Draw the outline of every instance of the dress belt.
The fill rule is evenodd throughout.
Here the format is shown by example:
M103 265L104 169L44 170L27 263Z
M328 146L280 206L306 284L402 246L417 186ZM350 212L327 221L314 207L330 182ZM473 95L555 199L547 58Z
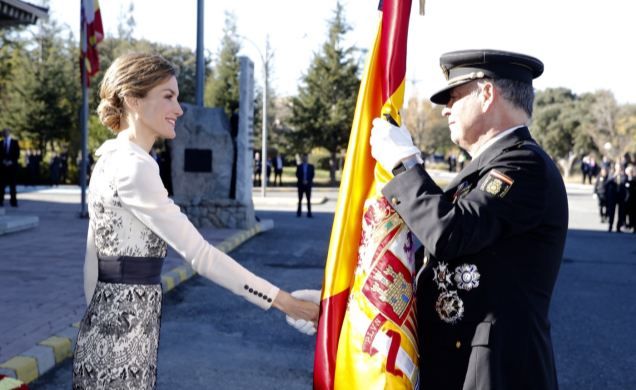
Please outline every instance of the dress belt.
M121 256L108 256L98 255L98 281L109 283L132 284L141 284L145 285L161 283L161 271L164 259L159 257L143 257Z

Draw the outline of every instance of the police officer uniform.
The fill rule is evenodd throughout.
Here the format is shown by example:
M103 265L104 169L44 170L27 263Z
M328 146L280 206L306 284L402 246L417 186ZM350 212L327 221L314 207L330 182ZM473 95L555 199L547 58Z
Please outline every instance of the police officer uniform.
M557 389L557 382L548 316L550 300L562 259L568 222L568 208L565 188L560 173L551 159L532 138L526 126L519 126L508 131L484 150L465 167L444 190L437 186L422 166L417 165L396 175L381 191L424 246L424 264L417 277L417 309L420 352L420 389L499 389L503 390L542 389ZM529 83L543 71L543 64L535 58L514 53L486 50L472 50L444 54L440 61L449 85L431 98L434 103L446 105L452 88L480 78L505 78Z

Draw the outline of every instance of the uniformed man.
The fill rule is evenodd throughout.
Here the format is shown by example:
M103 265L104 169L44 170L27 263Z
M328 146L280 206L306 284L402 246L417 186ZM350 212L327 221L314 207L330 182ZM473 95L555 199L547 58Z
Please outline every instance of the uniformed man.
M384 120L375 119L371 137L372 155L383 167L393 170L395 176L383 189L383 193L423 245L423 265L417 277L417 301L420 355L420 389L499 389L503 390L558 389L548 315L553 289L561 263L568 222L568 205L563 181L554 163L530 135L527 125L531 117L534 97L532 80L543 73L543 62L527 55L493 50L468 50L443 54L440 60L448 85L432 96L430 101L444 106L443 115L448 118L451 140L472 155L472 160L444 190L437 186L423 167L407 129L393 126Z

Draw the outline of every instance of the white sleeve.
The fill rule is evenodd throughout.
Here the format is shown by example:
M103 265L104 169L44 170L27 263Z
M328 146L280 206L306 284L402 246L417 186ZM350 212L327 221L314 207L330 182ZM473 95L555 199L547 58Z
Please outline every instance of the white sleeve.
M94 238L94 234L90 221L88 227L84 267L84 292L87 306L90 302L97 283L98 275L98 263L97 252Z
M199 274L264 309L269 309L279 290L276 286L250 272L230 257L209 244L168 196L168 194L161 181L157 164L149 158L148 159L131 152L119 165L117 184L118 193L123 205L127 209L145 225L177 251L192 267Z

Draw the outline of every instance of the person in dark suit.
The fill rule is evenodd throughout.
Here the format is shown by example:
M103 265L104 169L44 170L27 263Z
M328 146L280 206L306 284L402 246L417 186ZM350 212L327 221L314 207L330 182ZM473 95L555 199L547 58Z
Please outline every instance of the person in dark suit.
M613 228L616 214L618 214L618 218L616 220L615 231L620 234L626 222L626 211L627 207L628 191L626 186L627 178L624 172L621 161L615 163L614 169L605 183L605 190L607 207L608 221L608 232L611 232Z
M472 161L443 189L439 188L420 163L419 155L406 128L399 128L382 119L375 119L371 137L372 156L395 175L381 191L422 244L420 268L416 278L419 345L420 351L420 388L449 390L506 389L535 389L550 390L558 388L548 314L552 293L561 264L568 224L568 204L563 180L553 161L535 141L526 127L531 118L534 96L532 81L543 72L543 63L536 58L516 53L491 50L469 50L442 54L440 61L449 84L430 98L433 103L445 106L442 112L448 119L451 140L472 155Z
M601 223L605 223L608 219L607 201L606 190L606 184L609 178L608 172L606 168L601 168L599 175L596 177L594 189L594 193L598 201L598 203L600 218Z
M282 176L284 164L284 160L281 154L277 153L276 157L274 159L274 181L273 185L277 185L276 184L278 180L278 186L282 186Z
M298 200L297 217L301 217L301 209L303 194L306 198L307 202L307 217L312 218L311 205L311 190L313 185L314 173L314 166L308 163L308 158L307 154L303 154L301 164L298 164L296 170L297 185L298 191Z
M12 207L17 207L16 183L17 179L18 161L20 154L20 147L18 141L11 136L9 128L3 128L3 140L0 144L0 207L4 205L5 187L10 186L10 203Z

